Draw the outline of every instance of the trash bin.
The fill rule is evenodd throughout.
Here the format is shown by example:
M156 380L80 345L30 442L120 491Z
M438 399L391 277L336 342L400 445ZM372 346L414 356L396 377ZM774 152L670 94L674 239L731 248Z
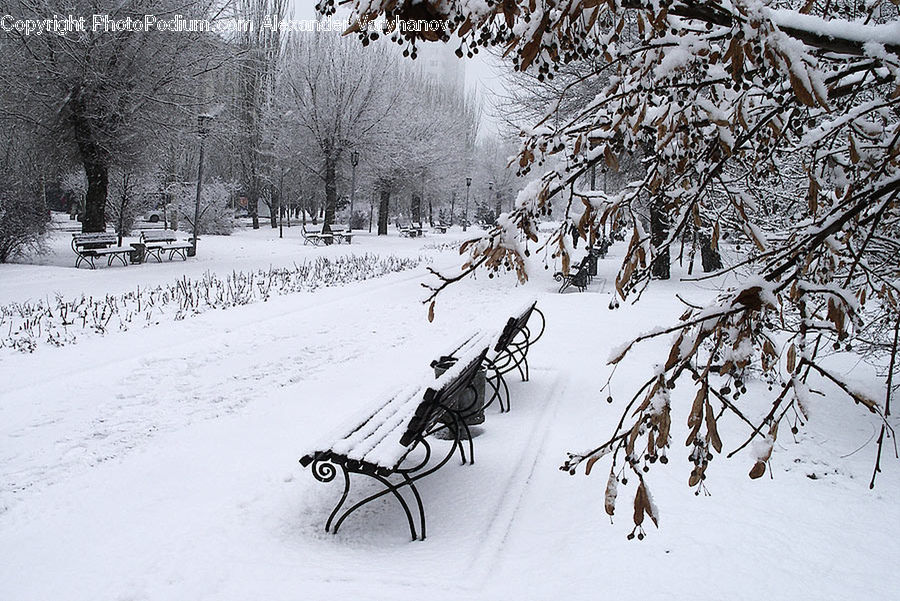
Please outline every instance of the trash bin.
M138 243L131 243L132 250L130 252L130 260L132 264L139 264L144 262L146 254L146 248L144 244Z
M465 395L465 398L458 399L454 399L456 406L464 409L467 408L464 421L469 426L481 424L485 421L484 410L486 379L486 370L482 367L478 369L471 385L475 388L475 395L474 404L471 396L473 391L469 388L457 393L460 395ZM436 378L442 375L457 362L457 358L447 357L443 357L432 364Z

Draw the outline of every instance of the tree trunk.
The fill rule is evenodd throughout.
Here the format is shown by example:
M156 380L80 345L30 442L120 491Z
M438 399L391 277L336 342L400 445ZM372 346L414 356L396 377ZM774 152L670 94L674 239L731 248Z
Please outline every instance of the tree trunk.
M655 254L651 267L651 271L654 278L666 280L670 278L670 252L668 247L662 250L660 248L667 238L669 230L669 225L668 216L663 207L658 200L652 200L650 206L651 236L651 243L655 249Z
M416 223L420 224L422 222L421 213L421 198L417 195L414 194L412 197L411 208L411 219L412 223Z
M270 205L270 222L272 230L278 228L278 218L280 214L280 195L278 191L272 190L272 197Z
M699 237L701 257L702 268L705 273L716 271L722 268L722 263L720 254L717 249L713 249L711 243L711 236L705 232L700 232Z
M108 166L99 161L95 162L85 159L83 163L88 184L85 200L85 209L82 218L82 232L104 232L106 228L105 210L108 188Z
M337 199L336 186L336 156L334 152L330 152L325 155L325 208L322 232L331 232L331 227L334 222L335 216Z
M451 199L450 216L448 225L452 226L454 222L455 201L456 199L456 190L452 191Z
M389 203L391 191L389 185L383 185L380 189L380 197L378 217L378 235L387 235L388 231L388 219Z

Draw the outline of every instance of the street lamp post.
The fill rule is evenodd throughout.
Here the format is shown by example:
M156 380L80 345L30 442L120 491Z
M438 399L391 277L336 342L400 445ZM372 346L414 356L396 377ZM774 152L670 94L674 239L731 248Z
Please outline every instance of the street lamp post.
M352 231L352 222L354 215L354 203L356 184L356 168L359 162L359 151L352 151L350 157L352 169L352 179L350 201L350 216L348 226L348 232Z
M469 197L469 191L472 181L472 177L466 177L466 196L464 212L463 227L463 231L467 231L468 219Z
M208 114L202 114L198 116L198 134L200 138L200 147L198 167L198 176L193 227L192 247L189 251L192 256L196 255L196 251L199 231L200 204L203 173L204 151L204 145L205 139L210 130L210 123L213 117Z

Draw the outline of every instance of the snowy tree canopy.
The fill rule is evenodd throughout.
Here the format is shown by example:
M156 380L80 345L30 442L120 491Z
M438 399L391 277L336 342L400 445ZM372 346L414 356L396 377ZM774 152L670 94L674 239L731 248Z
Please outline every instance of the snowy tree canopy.
M900 218L898 156L900 132L900 25L894 3L805 0L782 1L596 0L348 0L344 3L363 19L446 19L449 27L439 35L392 31L394 41L412 46L424 39L448 39L452 31L459 56L494 46L511 56L516 69L536 71L538 79L552 78L562 65L591 60L597 66L586 75L600 92L561 119L545 118L524 134L517 160L520 172L535 178L519 195L515 209L489 234L464 246L471 257L458 276L442 278L429 302L446 286L477 269L514 269L523 281L529 276L523 258L538 244L536 220L551 213L563 221L548 245L567 272L573 239L593 242L607 226L628 232L627 250L615 284L621 300L637 298L651 278L653 260L702 231L716 248L727 232L750 248L725 269L735 273L739 284L722 292L713 307L688 306L678 322L637 339L673 336L669 358L636 392L611 439L593 450L572 455L563 467L569 470L609 452L622 456L640 484L635 501L635 523L655 510L645 487L643 467L666 455L670 417L669 390L683 380L697 389L688 419L694 466L689 485L702 489L709 457L722 450L715 420L725 412L747 423L748 437L739 449L761 439L750 476L762 476L781 422L803 423L810 383L827 383L881 419L875 472L879 471L882 445L894 435L888 420L900 321L897 253ZM857 391L821 361L826 351L852 349L879 364L888 378L884 399L873 399ZM613 170L627 157L641 158L640 175L610 195L581 189L579 182L593 166ZM762 420L738 401L745 379L754 374L773 385ZM660 207L668 218L668 236L653 240L637 208L648 204ZM628 351L628 345L608 358L615 366ZM356 33L367 43L379 36L363 29ZM327 13L335 6L323 1L318 8Z

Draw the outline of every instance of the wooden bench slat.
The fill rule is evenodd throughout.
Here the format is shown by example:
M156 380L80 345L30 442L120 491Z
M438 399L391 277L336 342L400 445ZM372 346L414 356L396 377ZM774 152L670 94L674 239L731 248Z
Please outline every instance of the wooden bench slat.
M331 450L348 458L366 462L383 468L392 469L405 457L409 449L399 444L400 437L416 407L421 401L421 393L425 393L423 387L408 387L398 391L389 401L351 432L331 445Z

